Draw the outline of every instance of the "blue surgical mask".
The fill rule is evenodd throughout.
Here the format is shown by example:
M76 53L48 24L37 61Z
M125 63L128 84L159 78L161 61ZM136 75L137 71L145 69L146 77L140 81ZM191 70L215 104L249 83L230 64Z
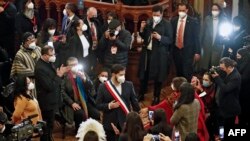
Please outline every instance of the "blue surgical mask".
M210 85L211 84L207 81L203 80L202 86L203 85L205 87L209 87Z

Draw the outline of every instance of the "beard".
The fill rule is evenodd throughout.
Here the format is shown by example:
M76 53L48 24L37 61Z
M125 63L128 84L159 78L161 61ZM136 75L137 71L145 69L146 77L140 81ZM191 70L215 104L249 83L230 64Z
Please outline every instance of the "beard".
M34 9L26 9L24 12L24 14L27 18L32 19L34 18Z

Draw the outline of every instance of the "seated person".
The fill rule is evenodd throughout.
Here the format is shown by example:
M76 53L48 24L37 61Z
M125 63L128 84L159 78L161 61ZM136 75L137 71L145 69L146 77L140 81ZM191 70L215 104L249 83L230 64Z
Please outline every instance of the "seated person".
M93 85L87 74L84 73L79 67L77 58L73 57L69 57L67 61L67 66L71 66L71 70L66 74L62 83L61 92L62 92L63 100L66 104L63 108L64 113L64 118L71 124L74 120L75 122L75 129L77 130L81 122L86 120L89 116L95 119L100 119L100 115L99 111L95 108L95 102L92 96L92 94L94 90Z
M38 102L34 96L32 96L32 92L34 89L35 88L34 83L31 82L30 78L23 75L19 75L16 80L15 83L14 100L14 104L15 110L13 113L12 117L12 121L14 124L18 124L21 123L22 120L28 118L28 117L33 115L37 115L38 116L31 119L31 120L34 125L35 123L36 125L37 121L42 120L42 117L40 109Z

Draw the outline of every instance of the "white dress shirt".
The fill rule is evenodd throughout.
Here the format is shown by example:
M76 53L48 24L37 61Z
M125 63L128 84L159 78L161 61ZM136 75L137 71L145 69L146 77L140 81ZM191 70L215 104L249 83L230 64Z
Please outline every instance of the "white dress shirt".
M218 22L219 22L218 18L213 18L213 45L218 31Z
M89 52L89 46L90 46L88 41L84 35L80 35L82 36L79 36L83 47L83 57L84 57L88 56Z

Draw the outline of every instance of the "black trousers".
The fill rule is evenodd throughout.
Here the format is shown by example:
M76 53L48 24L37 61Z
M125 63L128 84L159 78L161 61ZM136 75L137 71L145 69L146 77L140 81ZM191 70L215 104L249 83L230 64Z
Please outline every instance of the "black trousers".
M143 95L142 96L147 92L148 87L149 75L150 61L151 55L151 51L148 51L147 54L148 58L147 56L148 60L147 58L147 65L146 69L144 73L144 79L140 80L140 90L139 95ZM154 80L154 97L159 97L160 95L161 90L162 86L162 82L160 82L156 80Z
M47 111L41 111L43 119L46 123L46 127L44 129L44 134L40 137L40 141L53 141L52 134L54 121L55 119L55 110L51 110Z
M74 111L74 115L75 127L75 131L77 131L79 127L79 126L82 122L83 121L86 119L86 114L85 116L84 110L80 109L81 110Z
M179 49L176 47L175 46L173 53L173 57L176 68L176 75L179 77L185 77L190 83L193 73L193 56L187 55L186 56L187 52L186 54L183 49Z

